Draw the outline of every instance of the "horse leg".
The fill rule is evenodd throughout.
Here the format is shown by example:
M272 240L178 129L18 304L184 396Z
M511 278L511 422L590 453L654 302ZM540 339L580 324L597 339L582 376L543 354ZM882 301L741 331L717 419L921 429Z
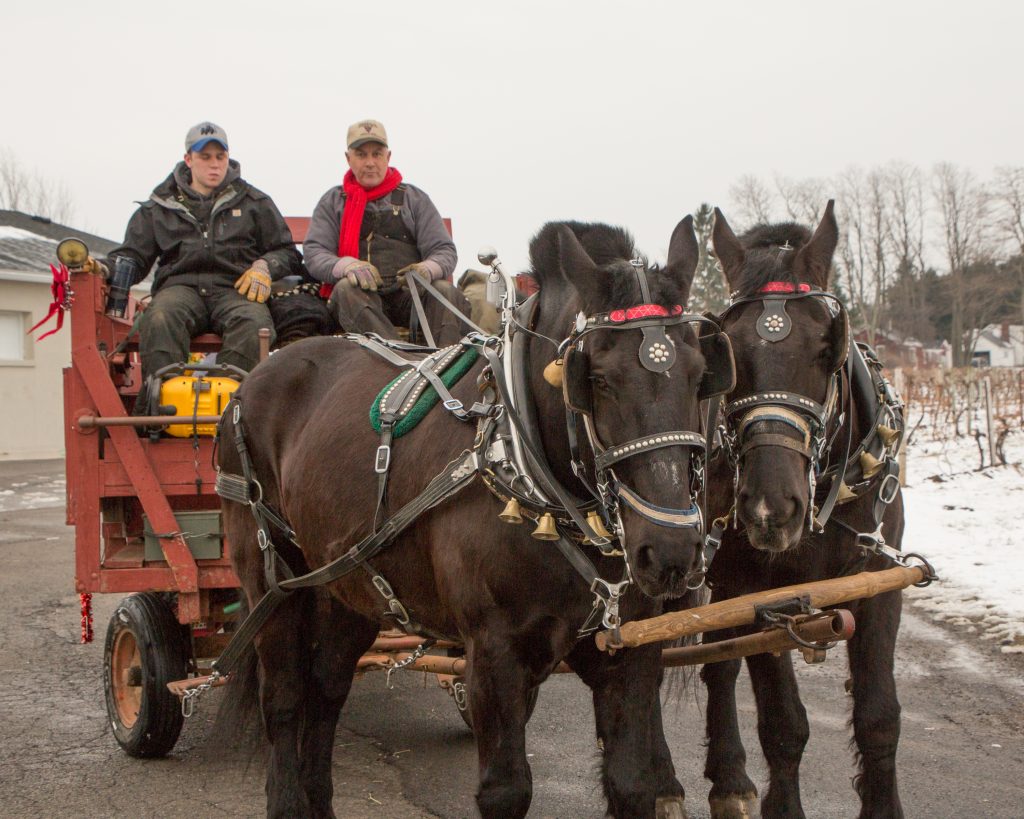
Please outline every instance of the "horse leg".
M310 805L310 817L317 819L334 819L332 770L331 766L336 728L341 709L349 693L358 659L370 647L378 632L378 626L344 607L321 588L316 591L315 605L308 607L314 614L306 622L312 641L310 687L305 704L299 754L301 762L300 777Z
M584 682L592 689L598 742L602 750L602 780L610 814L615 817L685 817L685 791L676 777L663 727L660 697L660 685L663 675L660 646L647 646L630 649L612 658L599 653L591 641L586 641L572 654L571 665Z
M312 596L306 592L295 592L282 602L279 608L263 627L255 642L261 670L260 687L260 703L265 729L271 748L266 781L267 817L273 819L310 815L310 804L300 779L299 734L310 684L308 668L308 649L302 630L307 620L304 610Z
M902 817L903 813L897 787L896 755L900 732L900 705L898 701L893 673L895 644L902 606L901 592L888 593L863 601L857 611L857 630L848 644L853 700L853 729L858 752L859 771L853 782L862 802L860 817Z
M467 644L469 706L478 750L479 782L476 799L482 819L522 817L526 815L532 798L532 776L525 751L525 731L528 697L534 683L507 643L503 644L499 634L492 645L485 645L479 640L472 640Z
M804 817L799 790L799 767L803 752L809 737L809 727L805 709L801 702L791 658L787 651L779 655L761 654L748 657L747 661L757 706L759 740L769 768L769 787L761 803L762 817Z
M745 771L746 756L739 731L735 693L736 683L741 665L740 659L705 664L700 673L708 694L706 713L707 751L704 775L712 783L709 800L712 819L740 819L757 815L757 788ZM731 632L720 631L706 634L705 639L710 642L715 638L722 639L732 636Z

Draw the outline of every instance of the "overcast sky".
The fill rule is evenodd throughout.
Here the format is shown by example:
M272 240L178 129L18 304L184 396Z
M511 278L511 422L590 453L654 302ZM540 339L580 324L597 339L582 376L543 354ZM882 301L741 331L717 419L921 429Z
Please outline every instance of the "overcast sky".
M312 2L305 0L156 4L102 0L7 3L2 19L0 141L28 170L65 181L75 202L75 225L118 240L132 211L182 156L185 131L207 118L224 126L246 179L272 196L285 215L309 215L321 194L343 176L345 127L360 118L380 118L388 128L395 168L427 192L453 224L461 269L475 264L478 247L492 243L513 272L525 266L528 239L546 220L570 218L624 224L650 256L663 259L673 225L704 200L728 209L730 185L743 175L828 178L855 164L867 168L900 158L927 169L936 161L952 161L986 177L997 164L1023 164L1024 110L1022 103L1024 3L985 0L833 3L809 2L557 2Z

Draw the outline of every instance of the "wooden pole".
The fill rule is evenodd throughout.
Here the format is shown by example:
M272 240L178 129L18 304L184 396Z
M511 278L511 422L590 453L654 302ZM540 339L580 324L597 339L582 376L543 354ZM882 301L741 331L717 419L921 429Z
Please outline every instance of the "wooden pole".
M687 610L669 613L645 620L629 622L621 626L617 635L611 630L600 632L595 637L598 648L604 651L675 639L709 631L750 624L755 621L755 606L775 603L806 594L812 607L817 608L874 596L885 592L902 589L926 579L927 575L924 568L916 566L894 568L876 572L863 572L852 576L801 584L750 594Z

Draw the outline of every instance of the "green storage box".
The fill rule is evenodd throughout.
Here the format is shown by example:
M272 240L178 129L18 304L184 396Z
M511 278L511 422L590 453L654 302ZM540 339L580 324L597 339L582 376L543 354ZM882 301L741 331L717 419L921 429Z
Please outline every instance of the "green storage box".
M222 543L221 512L216 510L202 510L177 512L175 516L180 531L185 532L185 539L194 558L199 559L213 559L222 557ZM154 534L149 519L144 514L143 518L144 530L144 560L149 561L164 560L159 540Z

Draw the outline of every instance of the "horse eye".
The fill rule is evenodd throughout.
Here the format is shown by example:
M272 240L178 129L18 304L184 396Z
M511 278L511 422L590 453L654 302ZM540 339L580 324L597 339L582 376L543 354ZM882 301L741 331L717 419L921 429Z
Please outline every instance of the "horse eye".
M608 389L609 385L607 381L604 376L598 375L591 375L590 379L593 385L601 389Z

